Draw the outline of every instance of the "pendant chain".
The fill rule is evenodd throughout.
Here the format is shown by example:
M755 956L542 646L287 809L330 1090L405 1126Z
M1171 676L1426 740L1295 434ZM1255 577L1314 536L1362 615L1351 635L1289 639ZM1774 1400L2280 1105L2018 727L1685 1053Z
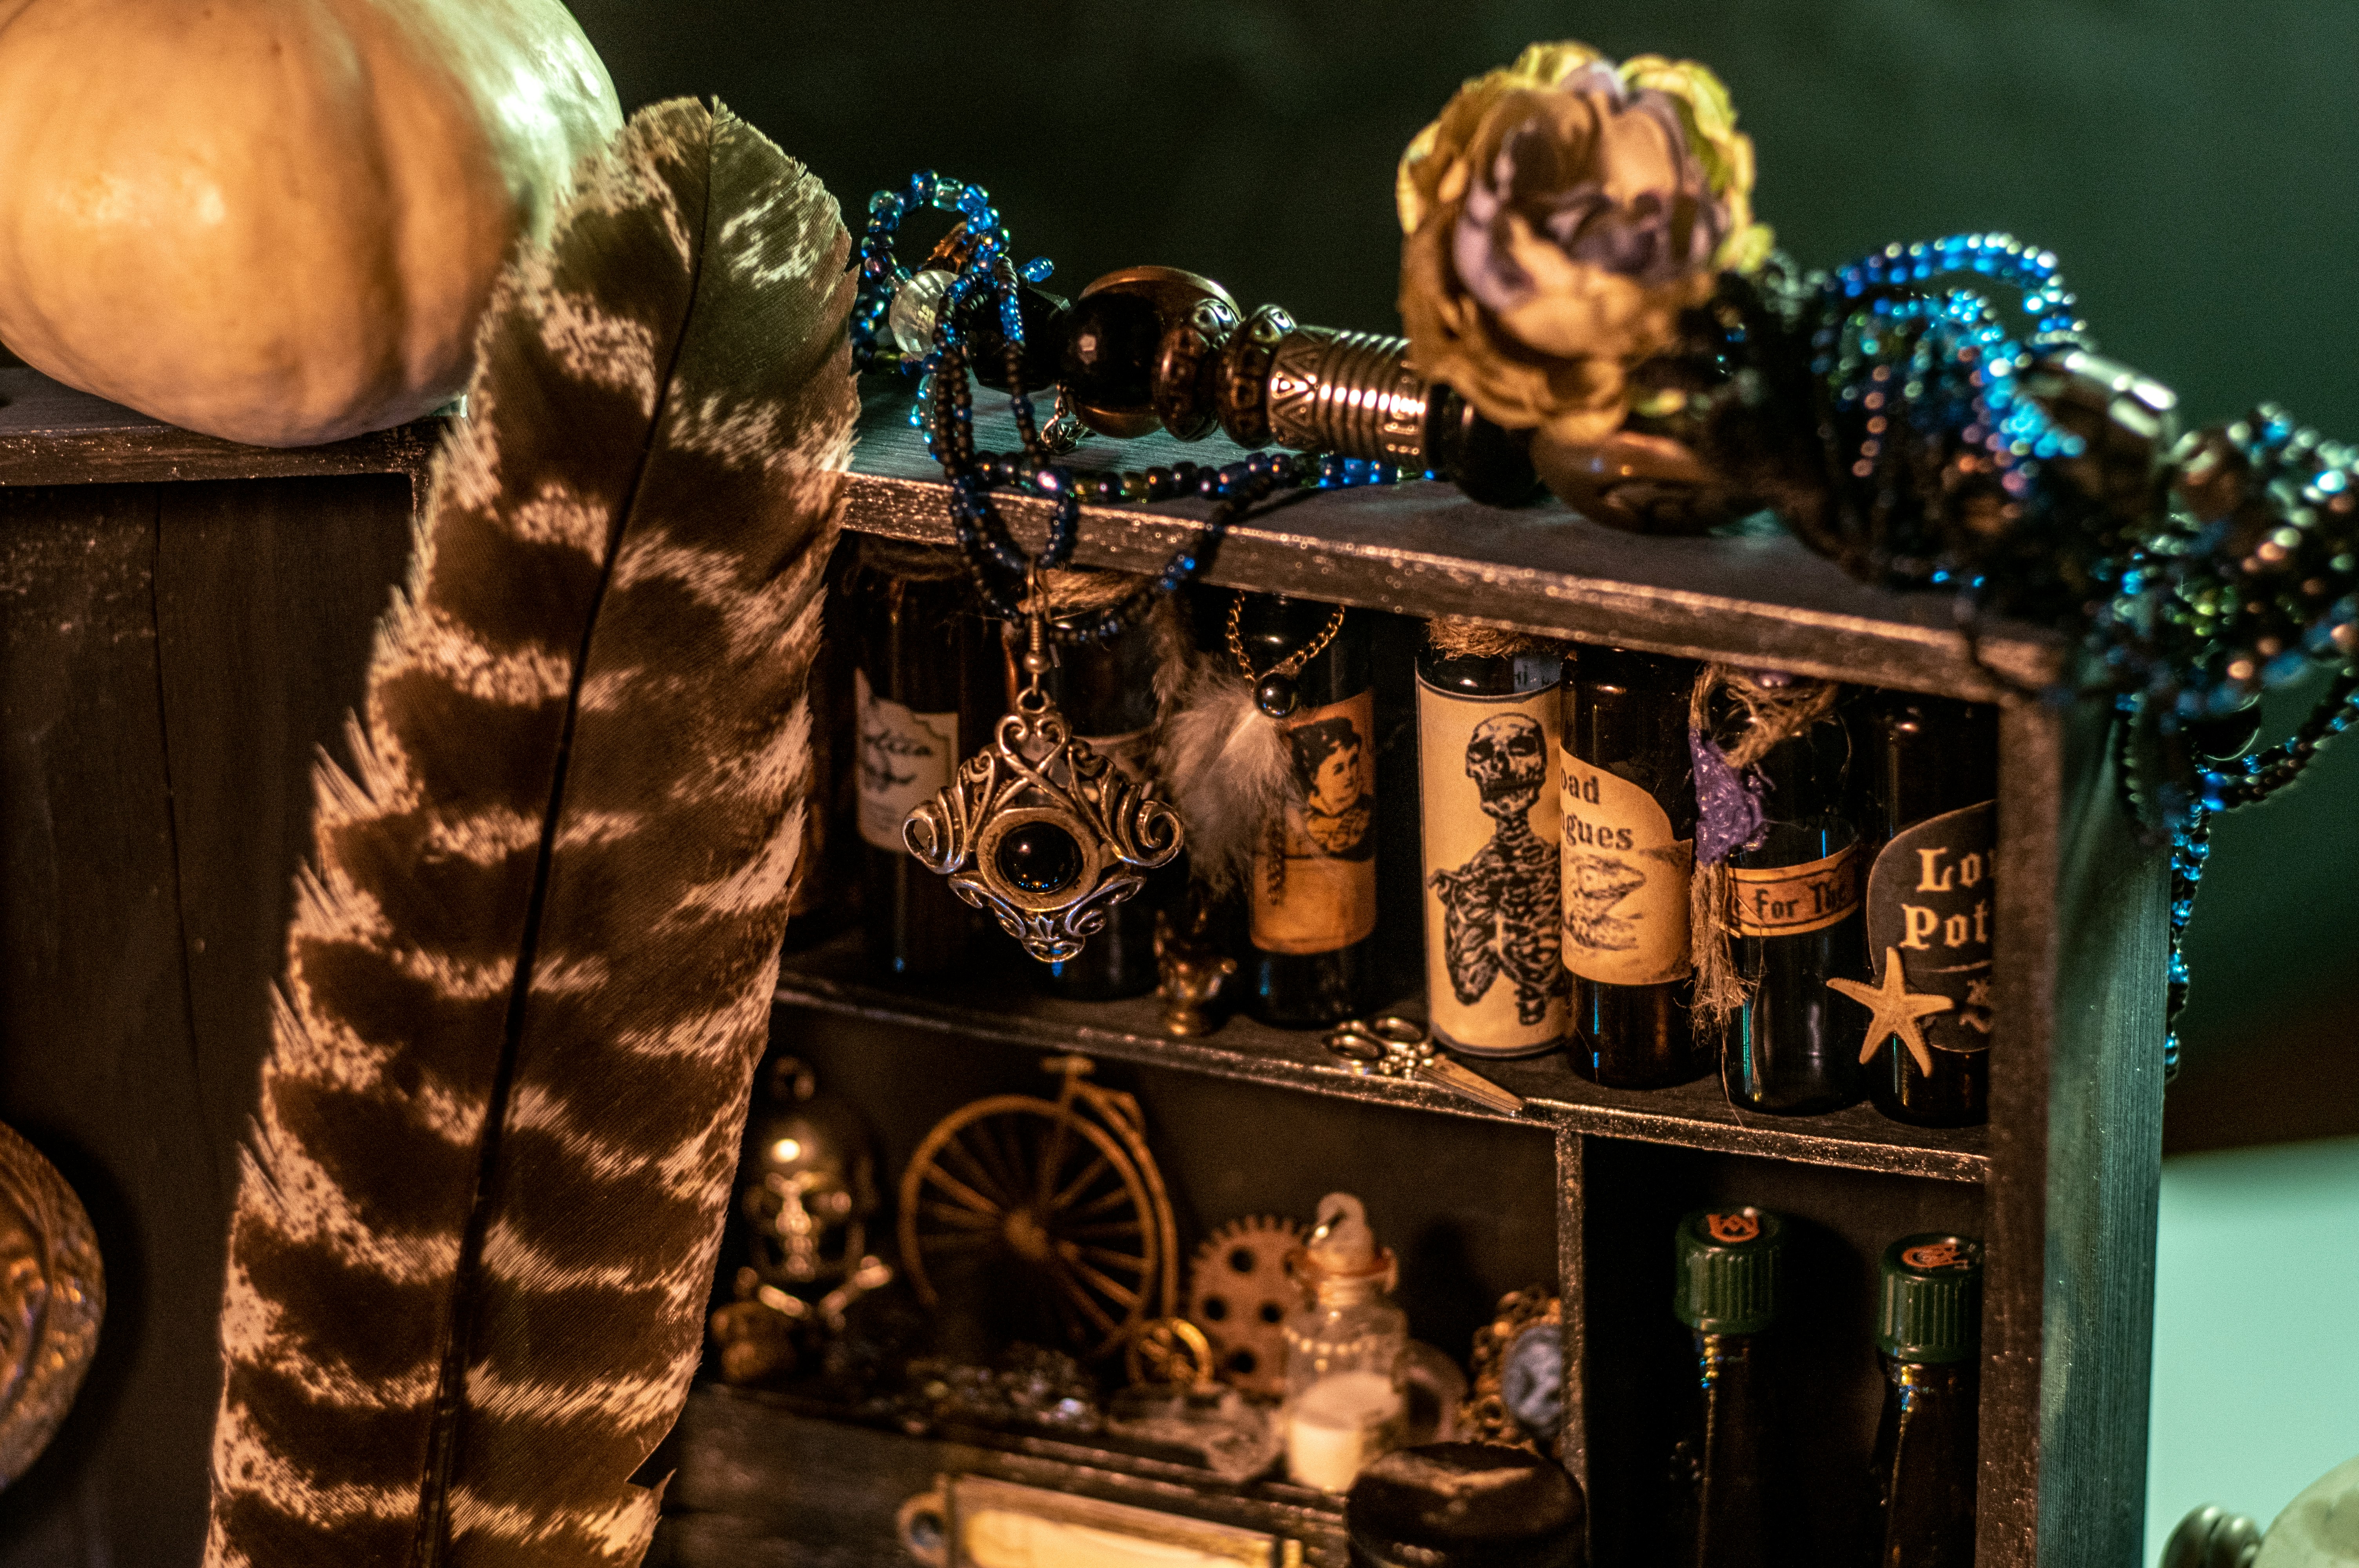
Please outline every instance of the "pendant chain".
M1307 646L1281 659L1267 672L1256 672L1242 643L1241 619L1246 595L1239 590L1234 597L1227 620L1226 633L1227 644L1247 681L1256 681L1266 675L1296 675L1333 640L1345 622L1346 607L1339 605L1321 633Z

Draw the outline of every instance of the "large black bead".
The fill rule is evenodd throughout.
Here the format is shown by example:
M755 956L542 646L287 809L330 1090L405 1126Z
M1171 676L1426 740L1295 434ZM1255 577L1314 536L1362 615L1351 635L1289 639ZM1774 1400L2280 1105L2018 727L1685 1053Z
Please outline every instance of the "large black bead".
M1256 700L1261 710L1273 719L1284 719L1294 712L1299 704L1299 687L1295 677L1281 672L1274 671L1261 678L1256 688Z
M1014 887L1034 894L1050 894L1070 886L1079 876L1083 863L1080 845L1070 832L1052 822L1038 819L1010 830L999 839L994 859L1000 876Z

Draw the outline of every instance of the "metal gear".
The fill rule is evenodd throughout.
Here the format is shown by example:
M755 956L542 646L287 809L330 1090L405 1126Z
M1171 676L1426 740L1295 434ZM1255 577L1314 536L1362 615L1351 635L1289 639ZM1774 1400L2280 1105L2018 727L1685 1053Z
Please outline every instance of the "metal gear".
M1219 1377L1242 1391L1274 1396L1284 1394L1285 1381L1283 1320L1302 1300L1301 1287L1288 1274L1286 1259L1304 1243L1305 1229L1297 1220L1247 1216L1214 1229L1193 1253L1189 1274L1187 1315L1211 1341Z

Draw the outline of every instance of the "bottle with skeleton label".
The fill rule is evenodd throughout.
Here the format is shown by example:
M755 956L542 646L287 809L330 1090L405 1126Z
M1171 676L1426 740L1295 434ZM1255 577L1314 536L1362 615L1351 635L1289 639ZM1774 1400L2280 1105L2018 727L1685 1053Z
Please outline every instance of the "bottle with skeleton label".
M1467 1055L1504 1057L1538 1054L1557 1046L1566 1030L1566 1000L1560 946L1559 803L1555 765L1562 658L1551 650L1455 657L1430 641L1417 654L1417 695L1428 1000L1431 1031L1439 1040Z
M1368 1010L1375 1000L1377 906L1375 808L1376 746L1370 639L1364 617L1347 613L1333 635L1294 676L1294 707L1280 722L1300 801L1269 825L1256 850L1245 892L1249 940L1242 975L1245 1009L1263 1022L1295 1027L1328 1025ZM1318 642L1334 616L1333 605L1257 594L1245 600L1237 622L1238 636L1254 670L1266 671Z
M1576 655L1562 694L1563 960L1571 978L1573 1067L1582 1076L1610 1087L1653 1088L1691 1081L1711 1070L1711 1054L1698 1046L1690 1021L1690 892L1696 812L1686 717L1697 666L1689 661L1586 645Z
M1082 642L1060 647L1042 683L1078 738L1127 777L1143 780L1150 771L1153 730L1157 719L1155 634L1153 625L1142 622L1104 642ZM1136 996L1155 989L1158 979L1154 947L1156 880L1150 877L1147 889L1112 908L1103 928L1088 938L1077 957L1049 964L1027 963L1045 989L1056 995L1090 1001ZM1006 638L1009 703L1021 682L1018 644Z
M1863 977L1862 849L1850 807L1851 736L1839 708L1768 751L1758 762L1766 833L1756 847L1730 853L1730 927L1734 965L1753 992L1731 1020L1722 1053L1723 1077L1732 1102L1746 1109L1778 1114L1812 1114L1855 1104L1864 1093L1859 1047L1867 1011L1828 981Z
M901 832L908 812L948 784L960 761L981 741L980 726L960 721L969 700L973 623L962 561L955 552L872 537L858 541L859 563L849 589L856 622L857 662L853 676L858 832L863 844L863 919L869 963L890 976L911 978L945 972L961 959L970 922L968 910L946 882L909 854Z
M1860 1045L1873 1102L1888 1117L1916 1125L1954 1127L1986 1122L1997 768L1995 708L1899 693L1877 693L1864 702L1857 717L1866 763L1861 826L1875 853L1866 883L1865 953L1870 973L1889 987L1888 968L1897 961L1917 1037L1888 1029Z

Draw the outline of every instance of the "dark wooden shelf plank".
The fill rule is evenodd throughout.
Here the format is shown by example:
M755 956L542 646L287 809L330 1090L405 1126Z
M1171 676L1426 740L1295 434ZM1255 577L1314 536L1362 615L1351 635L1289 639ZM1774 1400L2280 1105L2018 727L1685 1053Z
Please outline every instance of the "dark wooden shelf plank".
M1553 502L1513 512L1479 505L1443 483L1423 482L1305 495L1233 527L1205 571L1212 581L1425 616L1462 615L1538 632L1693 657L1726 656L1804 673L1991 701L2008 683L2045 687L2065 674L2071 651L2060 636L2013 623L1987 622L1973 643L1958 629L1954 602L1943 593L1894 594L1858 582L1782 531L1700 538L1644 537L1600 526ZM851 527L897 537L947 542L951 536L940 471L906 420L909 389L895 384L870 387L845 516ZM1209 506L1191 500L1157 505L1087 505L1077 558L1081 564L1151 572L1196 535ZM1219 465L1243 454L1219 438L1187 446L1159 435L1131 441L1090 440L1068 460L1079 471L1187 460ZM977 443L987 450L1015 450L1016 432L996 395L977 391ZM1038 543L1050 508L1041 498L1001 495L998 505L1020 538Z
M1904 1127L1863 1106L1824 1117L1775 1118L1735 1112L1714 1079L1651 1093L1607 1089L1580 1079L1558 1055L1476 1064L1478 1070L1529 1102L1522 1117L1506 1118L1419 1083L1356 1076L1333 1063L1316 1032L1279 1030L1239 1016L1206 1040L1176 1040L1158 1033L1159 1006L1153 997L1110 1002L1074 1002L1038 995L1003 971L967 980L887 988L864 976L857 935L847 935L785 958L777 997L780 1003L1042 1050L1065 1051L1287 1088L1485 1119L1551 1126L1579 1133L1952 1181L1981 1182L1987 1171L1985 1130L1930 1130Z
M179 428L50 380L38 372L21 366L0 368L0 486L129 483L391 472L423 475L450 421L437 416L318 447L278 449L242 445Z

